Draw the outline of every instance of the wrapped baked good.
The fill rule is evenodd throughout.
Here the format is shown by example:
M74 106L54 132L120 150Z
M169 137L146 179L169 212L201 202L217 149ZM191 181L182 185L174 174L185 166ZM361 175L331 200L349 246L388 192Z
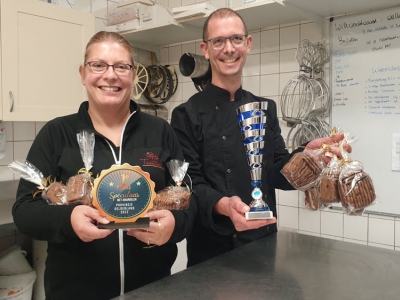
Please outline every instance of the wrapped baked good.
M49 204L62 205L67 204L67 193L66 188L61 182L57 182L50 179L50 177L46 178L45 179L41 171L37 169L34 165L27 161L19 161L17 160L8 165L9 169L14 173L20 177L24 179L37 185L36 191L32 191L35 198L39 193Z
M70 203L75 202L73 203L79 202L86 205L92 205L92 200L91 191L93 186L93 182L90 173L82 173L69 178L66 185L67 193L67 201Z
M84 165L84 167L78 171L78 174L69 178L66 184L67 194L67 199L68 203L80 203L86 205L92 205L92 198L91 191L93 187L93 180L90 172L89 171L92 167L94 156L94 148L95 140L94 133L90 133L86 131L82 131L77 134L77 138L80 149L80 151Z
M317 188L313 187L312 187L305 191L305 206L309 209L315 211L320 209L323 208L322 205L319 200L319 192Z
M66 198L67 190L65 186L65 185L60 182L52 182L48 187L44 189L42 193L42 197L47 200L52 204L62 205L67 204Z
M343 169L339 177L338 187L341 203L344 209L345 213L357 215L361 214L366 207L374 203L376 198L375 189L371 177L365 172L363 167L360 162L352 162L347 164Z
M374 203L375 203L376 197L375 189L371 178L368 173L365 172L363 164L358 161L352 161L349 154L343 148L344 141L348 142L354 140L354 138L349 139L348 134L345 134L345 138L339 146L341 152L343 164L338 181L338 191L340 199L344 212L349 215L361 215L366 207Z
M157 193L155 198L153 202L153 210L159 210L163 209L172 210L181 210L189 208L191 193L189 187L185 186L168 186Z
M189 164L186 162L178 160L172 160L166 163L172 178L176 184L173 186L169 186L157 192L155 199L153 201L153 210L159 210L163 209L172 210L181 210L186 209L190 206L191 191L188 186L182 186L182 183L187 171Z
M306 190L313 186L321 173L323 169L323 163L321 157L323 151L317 150L313 151L305 151L298 153L294 154L289 161L283 168L281 172L291 184L294 187L299 190L305 191Z
M319 200L323 203L336 203L340 202L338 191L338 181L340 173L340 159L339 161L335 155L329 163L327 167L325 167L321 175L318 179L316 185L319 189Z

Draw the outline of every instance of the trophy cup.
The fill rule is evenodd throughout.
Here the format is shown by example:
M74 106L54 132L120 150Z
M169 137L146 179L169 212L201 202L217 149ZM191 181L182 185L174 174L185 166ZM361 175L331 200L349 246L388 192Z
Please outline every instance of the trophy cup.
M266 121L267 120L266 113L268 102L252 102L241 106L236 109L237 114L242 137L246 153L248 164L250 168L251 180L251 184L253 188L251 195L253 199L250 205L250 212L246 212L245 216L247 220L262 219L266 219L273 218L273 213L263 199L262 200L263 195L260 188L262 184L261 178L262 176L262 166L263 156L264 140Z

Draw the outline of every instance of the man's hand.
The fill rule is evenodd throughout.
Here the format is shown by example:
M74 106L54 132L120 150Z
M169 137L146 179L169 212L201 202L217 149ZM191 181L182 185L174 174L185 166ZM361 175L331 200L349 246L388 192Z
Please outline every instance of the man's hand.
M214 209L215 212L222 215L228 216L231 220L234 226L237 231L243 231L253 229L257 229L261 227L269 225L277 222L275 217L271 219L253 220L246 220L244 214L250 211L250 207L246 204L237 196L233 196L231 197L223 197L215 204Z
M325 145L329 145L329 152L335 155L341 159L342 155L341 151L338 146L340 141L341 142L344 138L344 133L340 133L336 135L331 137L327 137L316 139L308 143L305 149L306 150L312 150L321 149L321 148L325 143ZM348 153L351 153L352 149L350 145L346 143L343 145L343 149ZM329 164L330 158L326 156L323 157L325 164Z

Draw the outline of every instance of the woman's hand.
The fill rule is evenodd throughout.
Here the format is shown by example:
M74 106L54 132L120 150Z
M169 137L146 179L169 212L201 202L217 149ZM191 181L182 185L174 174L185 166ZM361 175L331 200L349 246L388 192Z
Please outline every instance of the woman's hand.
M175 226L175 220L173 215L170 211L166 210L160 210L156 211L148 212L147 216L151 219L149 228L137 229L127 229L127 234L134 237L148 245L156 245L160 246L168 242L174 230Z
M99 215L98 210L86 205L77 205L73 210L71 216L71 224L73 229L80 239L85 242L90 242L96 239L100 239L106 237L114 231L112 230L104 229L100 229L93 223L97 222L103 224L108 224L109 222L107 219Z

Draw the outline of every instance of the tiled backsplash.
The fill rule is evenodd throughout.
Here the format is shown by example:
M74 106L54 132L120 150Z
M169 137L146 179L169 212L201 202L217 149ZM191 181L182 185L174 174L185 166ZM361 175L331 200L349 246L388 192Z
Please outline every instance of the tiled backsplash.
M38 131L40 130L44 123L42 122L4 122L6 133L6 152L4 158L0 159L0 181L6 181L8 180L19 179L8 169L7 165L13 161L18 159L22 160L26 159L27 154Z

